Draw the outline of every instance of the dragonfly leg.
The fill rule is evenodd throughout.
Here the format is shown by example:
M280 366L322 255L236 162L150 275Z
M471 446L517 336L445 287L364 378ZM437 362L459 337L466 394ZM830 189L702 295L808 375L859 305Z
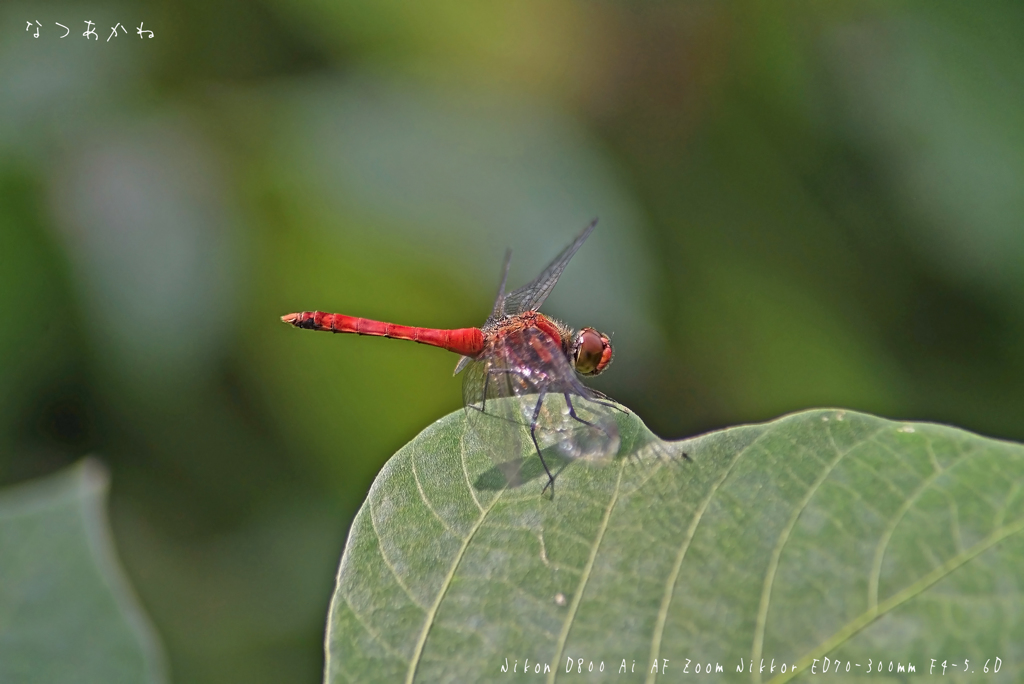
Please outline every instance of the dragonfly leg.
M595 389L587 387L586 389L593 395L589 399L595 403L604 406L614 409L622 413L629 413L629 411L616 403L607 395ZM602 399L607 401L601 401Z
M543 456L537 440L536 433L538 426L538 420L543 404L545 393L541 391L530 422L530 433L536 452L549 479L542 492L551 487L553 492L554 478ZM486 397L491 375L523 375L518 369L504 368L490 368L485 374L485 382L482 402L479 408L471 406L482 413L486 413Z
M468 407L486 414L486 402L488 389L490 384L491 376L500 374L509 375L509 374L522 375L521 371L516 369L498 368L488 368L484 375L484 385L480 407L472 405L468 405Z
M621 413L627 414L630 412L628 410L612 402L607 402L596 400L591 400L595 403L618 411Z
M577 415L569 393L567 392L562 392L566 403L569 410L569 414L572 418L581 423L597 429L608 435L608 431L603 427L599 425L583 419ZM603 405L608 405L601 402L593 402Z
M484 387L483 389L480 407L470 404L466 406L482 413L486 413L486 405L487 395L492 375L515 373L519 372L513 369L497 368L488 368L484 375Z
M542 492L546 491L548 487L552 487L552 495L554 491L554 478L549 468L544 459L536 437L536 432L538 425L537 421L543 404L545 393L540 392L537 403L535 407L531 421L530 430L531 438L533 442L538 456L549 479Z
M482 394L481 406L479 410L483 413L486 413L486 402L491 373L489 369L484 375L484 386Z

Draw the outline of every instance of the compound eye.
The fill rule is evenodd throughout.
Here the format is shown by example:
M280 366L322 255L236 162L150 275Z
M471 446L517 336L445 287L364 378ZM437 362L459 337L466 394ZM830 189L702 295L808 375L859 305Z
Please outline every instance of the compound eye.
M612 348L608 337L592 328L584 328L578 333L573 350L573 360L576 371L582 375L591 376L600 374L610 363L612 356Z

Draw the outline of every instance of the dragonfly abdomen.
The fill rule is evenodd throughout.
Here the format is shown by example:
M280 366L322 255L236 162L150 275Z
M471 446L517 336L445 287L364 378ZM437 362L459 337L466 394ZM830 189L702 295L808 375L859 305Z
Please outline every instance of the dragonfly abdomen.
M281 320L300 328L340 333L350 333L407 340L441 348L466 356L475 357L483 350L483 333L479 328L439 329L405 326L363 318L317 311L283 315Z

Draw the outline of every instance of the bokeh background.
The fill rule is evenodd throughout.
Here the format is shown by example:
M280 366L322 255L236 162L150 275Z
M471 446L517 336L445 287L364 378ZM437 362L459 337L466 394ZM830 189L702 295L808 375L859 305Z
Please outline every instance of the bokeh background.
M174 679L181 682L314 682L320 678L323 623L348 524L382 462L426 425L461 405L454 355L414 344L295 331L277 321L280 314L317 308L411 324L459 327L480 324L489 312L505 247L514 248L510 285L527 281L595 215L600 227L575 258L545 309L577 327L590 324L613 334L617 360L595 385L632 407L659 435L675 438L810 407L840 406L897 418L947 422L995 437L1024 440L1024 5L1018 2L588 2L532 0L499 3L290 0L160 0L140 3L2 4L0 53L0 484L42 475L94 452L112 469L112 519L121 557L168 650ZM83 39L86 19L98 24L99 41ZM106 40L117 21L129 31ZM38 19L40 38L23 28ZM154 39L134 34L141 21Z

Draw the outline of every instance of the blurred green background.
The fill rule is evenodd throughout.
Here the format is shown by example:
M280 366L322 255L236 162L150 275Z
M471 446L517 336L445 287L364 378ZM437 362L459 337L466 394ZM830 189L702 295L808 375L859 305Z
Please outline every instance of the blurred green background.
M284 312L322 309L416 325L460 327L482 323L490 309L505 247L514 248L510 286L525 283L595 215L602 220L544 308L551 315L613 333L617 361L594 385L632 407L661 436L675 438L815 406L843 406L889 417L947 422L988 435L1024 441L1024 41L1024 6L1019 3L879 2L462 2L169 0L137 3L3 4L0 50L0 484L45 474L92 452L112 468L112 513L120 555L167 648L174 678L181 682L317 682L327 601L349 522L382 462L427 424L461 405L454 355L409 343L298 332L277 321ZM82 39L86 19L98 24L99 41ZM139 21L156 33L152 41L134 35ZM105 41L117 21L130 32ZM21 29L38 19L40 38Z

